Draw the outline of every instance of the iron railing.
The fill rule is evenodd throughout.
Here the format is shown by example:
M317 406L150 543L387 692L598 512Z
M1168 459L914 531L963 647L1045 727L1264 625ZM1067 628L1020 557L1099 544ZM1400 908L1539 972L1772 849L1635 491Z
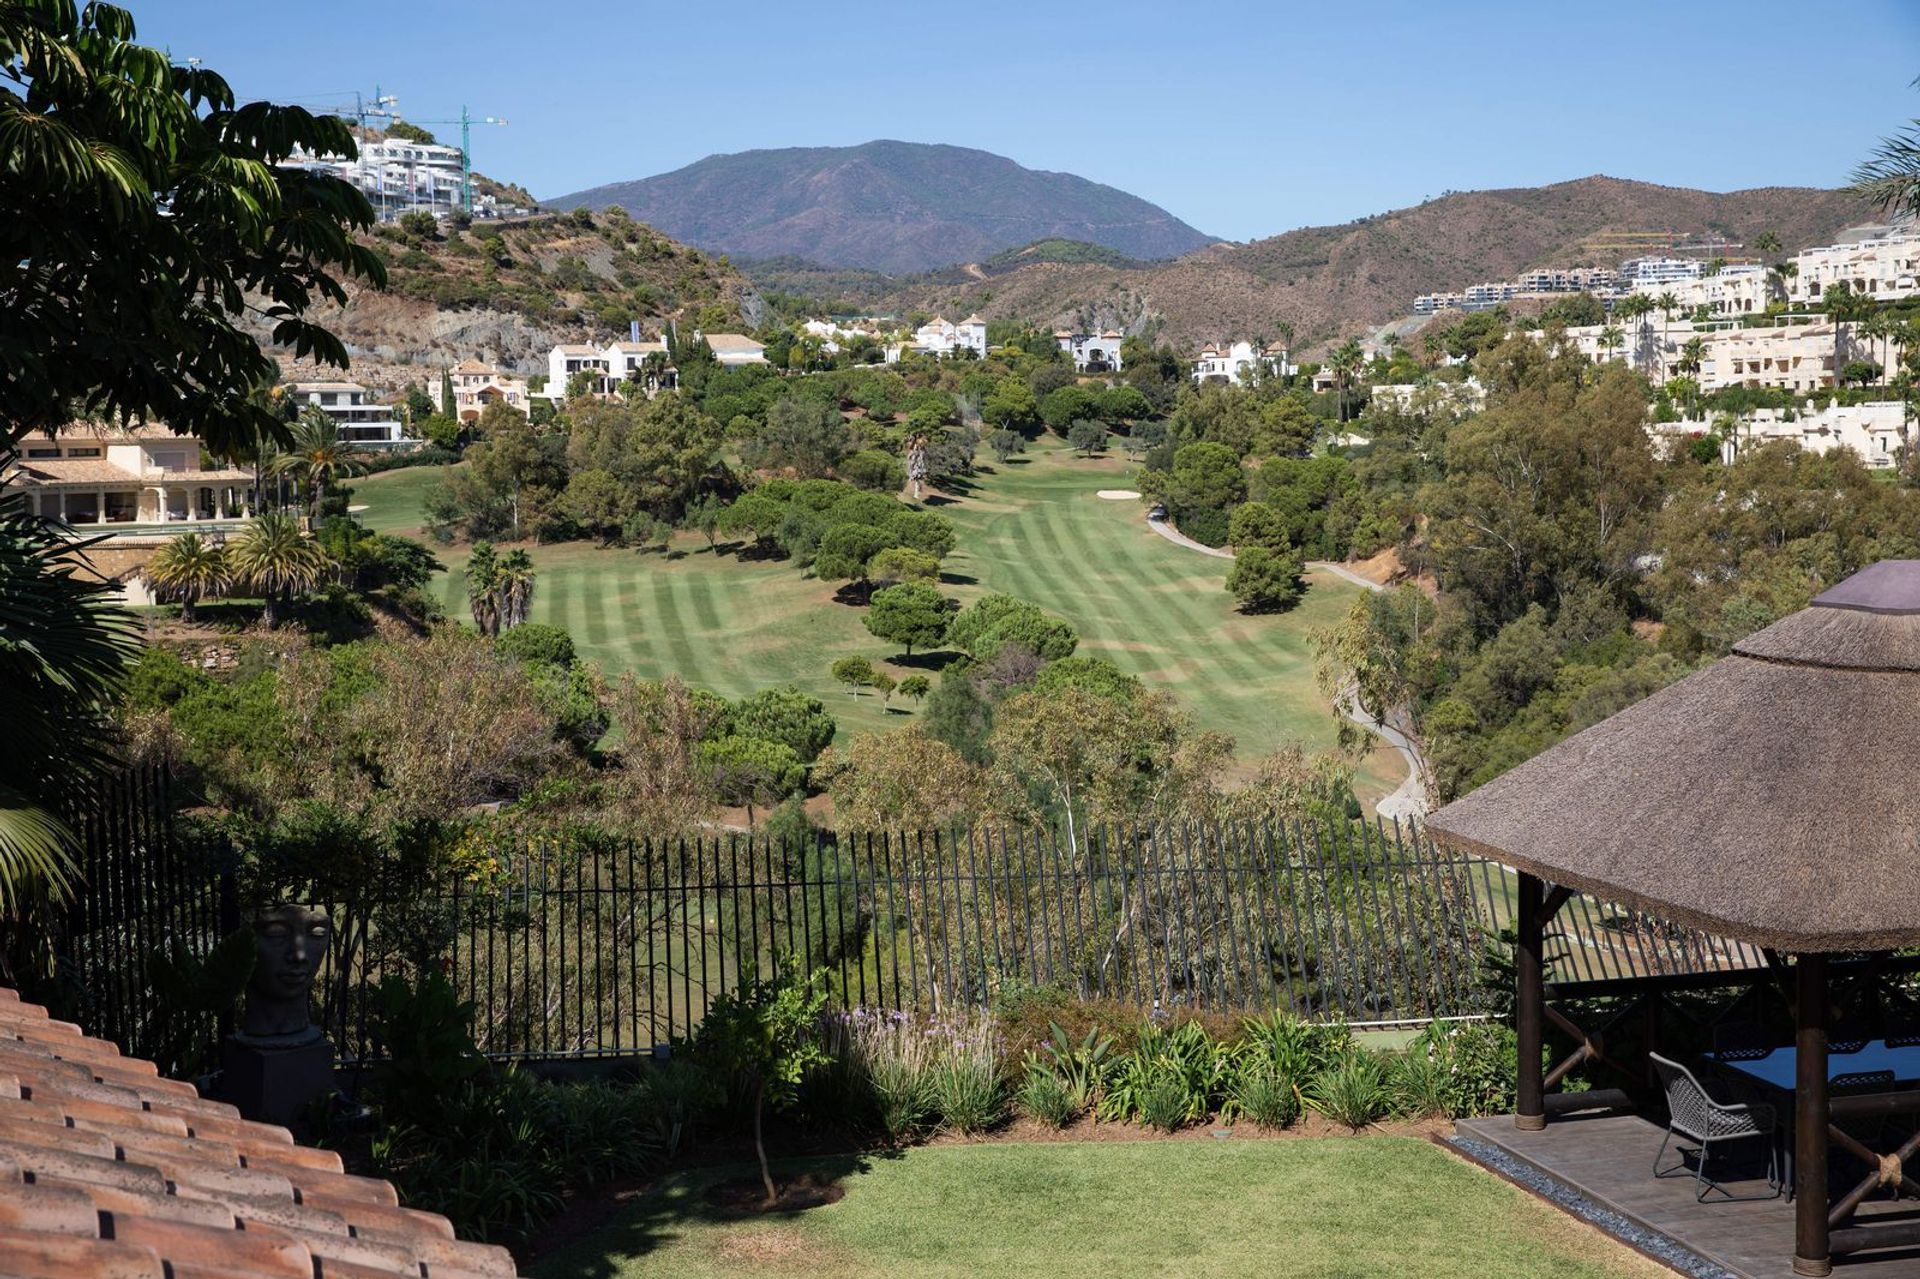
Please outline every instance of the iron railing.
M462 848L460 874L425 890L318 901L335 917L335 941L315 986L317 1014L345 1064L377 1058L377 995L382 980L437 966L474 1007L479 1046L495 1059L557 1060L636 1056L693 1033L713 1000L789 960L825 972L841 1005L934 1011L983 1006L1040 988L1144 1009L1285 1010L1305 1019L1410 1024L1483 1012L1498 998L1500 934L1511 922L1516 876L1496 863L1439 847L1411 824L1202 823L1100 824L1073 834L1016 826L818 836L792 844L742 834L587 844L546 839ZM138 1054L176 1028L154 987L154 957L176 949L201 956L242 922L230 849L180 837L164 773L131 771L74 810L85 848L82 887L67 915L60 976L73 1017ZM1581 895L1563 908L1547 941L1550 978L1570 983L1765 968L1758 952ZM219 1018L196 1011L196 1028L212 1044Z

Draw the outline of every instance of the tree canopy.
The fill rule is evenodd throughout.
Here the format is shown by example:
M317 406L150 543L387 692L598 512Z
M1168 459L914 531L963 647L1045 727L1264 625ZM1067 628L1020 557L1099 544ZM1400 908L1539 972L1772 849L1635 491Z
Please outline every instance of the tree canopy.
M0 8L0 68L12 88L0 100L0 370L0 419L9 442L82 416L160 421L202 437L218 454L244 451L257 437L285 438L285 423L249 390L277 379L276 366L245 326L253 316L269 322L273 339L299 356L345 367L344 344L306 313L315 302L346 303L348 278L384 284L383 264L351 235L374 221L371 206L353 186L331 175L281 165L297 153L354 155L356 145L345 120L264 102L240 104L224 79L208 68L172 64L165 52L137 45L134 20L124 8L69 0L22 0Z

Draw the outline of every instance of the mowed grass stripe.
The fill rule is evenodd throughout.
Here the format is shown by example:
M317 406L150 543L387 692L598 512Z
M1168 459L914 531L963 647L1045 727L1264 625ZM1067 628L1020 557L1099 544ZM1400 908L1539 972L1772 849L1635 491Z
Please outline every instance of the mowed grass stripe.
M655 615L653 628L660 646L664 647L668 670L679 673L688 682L702 685L709 683L709 675L701 658L701 649L688 634L688 625L694 616L685 598L683 578L679 574L656 572L651 580Z
M958 546L945 568L972 581L942 584L963 603L993 591L1028 599L1072 622L1083 636L1083 653L1104 658L1179 697L1200 727L1233 734L1243 756L1258 756L1291 739L1319 748L1332 745L1336 720L1314 682L1310 634L1337 621L1359 591L1343 582L1315 580L1296 610L1271 616L1240 616L1223 587L1229 564L1174 545L1146 531L1140 504L1096 499L1095 489L1126 486L1128 471L1116 460L1081 461L1049 439L1031 451L1029 463L984 473L971 496L935 508L956 523ZM833 660L855 654L882 661L897 647L874 639L862 626L865 611L833 601L833 589L787 563L713 554L701 539L684 536L674 544L688 553L677 558L576 544L529 548L540 574L535 616L569 628L581 653L615 675L626 669L651 679L672 674L731 698L790 681L826 698L846 735L910 724L911 717L886 714L876 696L848 699L827 674ZM392 485L385 478L364 482L371 513L390 527L415 527L426 477ZM460 570L466 554L440 552L450 570L431 586L456 621L469 618Z

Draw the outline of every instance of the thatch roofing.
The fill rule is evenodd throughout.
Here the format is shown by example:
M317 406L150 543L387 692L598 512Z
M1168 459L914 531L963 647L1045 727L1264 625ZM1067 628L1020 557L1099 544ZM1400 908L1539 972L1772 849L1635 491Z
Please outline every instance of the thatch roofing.
M1739 940L1790 952L1892 949L1920 944L1920 671L1920 560L1877 563L1818 597L1811 606L1741 641L1730 656L1552 748L1432 815L1427 825L1437 839L1559 883Z

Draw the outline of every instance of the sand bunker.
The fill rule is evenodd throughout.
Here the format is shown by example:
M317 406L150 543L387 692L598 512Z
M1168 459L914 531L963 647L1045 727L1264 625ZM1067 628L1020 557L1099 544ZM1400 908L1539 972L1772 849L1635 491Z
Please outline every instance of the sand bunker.
M1098 491L1096 496L1102 499L1113 500L1138 500L1142 495L1137 491L1125 489L1104 489Z

